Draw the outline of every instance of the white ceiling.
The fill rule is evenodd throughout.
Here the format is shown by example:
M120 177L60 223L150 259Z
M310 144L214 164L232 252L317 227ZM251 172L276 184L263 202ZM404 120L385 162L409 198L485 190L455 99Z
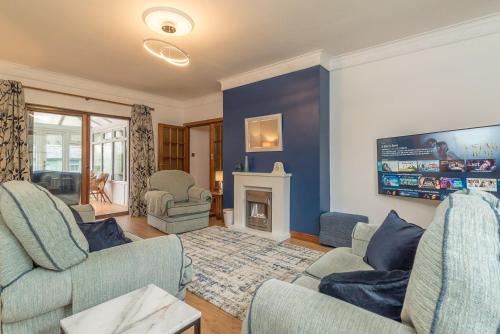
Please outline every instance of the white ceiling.
M496 0L308 0L179 0L165 1L143 0L1 0L0 5L0 30L3 38L0 44L0 59L116 85L181 100L212 93L220 89L217 80L261 66L321 48L332 55L338 55L500 11L500 1ZM161 38L162 36L149 30L142 21L142 11L154 6L171 6L187 12L195 21L194 31L186 37L162 37L187 51L191 57L191 64L185 68L175 67L149 55L142 48L143 38Z

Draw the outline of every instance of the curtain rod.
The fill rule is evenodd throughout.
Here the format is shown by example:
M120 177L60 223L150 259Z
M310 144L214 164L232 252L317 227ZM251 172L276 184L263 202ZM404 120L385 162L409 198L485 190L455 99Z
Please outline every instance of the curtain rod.
M82 98L88 101L91 100L102 102L119 105L131 107L134 105L125 103L110 100L91 97L75 94L63 92L47 89L29 86L22 86L26 89L28 89L57 94L69 96L73 97ZM151 109L154 110L154 108Z

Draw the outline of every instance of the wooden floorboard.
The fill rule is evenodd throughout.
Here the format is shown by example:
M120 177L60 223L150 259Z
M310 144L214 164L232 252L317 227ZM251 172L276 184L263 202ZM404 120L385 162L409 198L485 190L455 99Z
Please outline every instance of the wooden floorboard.
M205 300L195 295L188 291L186 295L186 302L190 305L201 311L202 315L202 334L235 334L241 332L242 321L232 316ZM150 238L164 235L166 234L148 225L145 217L132 217L128 215L116 217L116 219L124 231L127 231L142 238ZM286 241L292 244L298 245L321 251L329 251L331 248L311 242L292 238ZM211 216L210 221L210 226L224 226L223 222ZM194 333L194 329L190 329L184 333Z

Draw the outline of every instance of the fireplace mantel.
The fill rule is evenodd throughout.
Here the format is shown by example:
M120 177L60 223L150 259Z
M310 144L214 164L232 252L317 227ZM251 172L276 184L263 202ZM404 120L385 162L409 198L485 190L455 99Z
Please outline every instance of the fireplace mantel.
M231 228L237 230L280 241L290 238L290 182L291 174L277 175L270 173L233 172L234 178L234 224ZM262 231L246 227L246 190L260 190L272 192L272 232Z

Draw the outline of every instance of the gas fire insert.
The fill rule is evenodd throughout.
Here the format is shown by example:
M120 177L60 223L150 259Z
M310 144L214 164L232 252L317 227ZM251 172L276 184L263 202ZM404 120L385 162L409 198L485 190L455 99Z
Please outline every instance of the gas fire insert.
M246 190L246 226L250 228L263 231L272 232L272 192L264 190Z

